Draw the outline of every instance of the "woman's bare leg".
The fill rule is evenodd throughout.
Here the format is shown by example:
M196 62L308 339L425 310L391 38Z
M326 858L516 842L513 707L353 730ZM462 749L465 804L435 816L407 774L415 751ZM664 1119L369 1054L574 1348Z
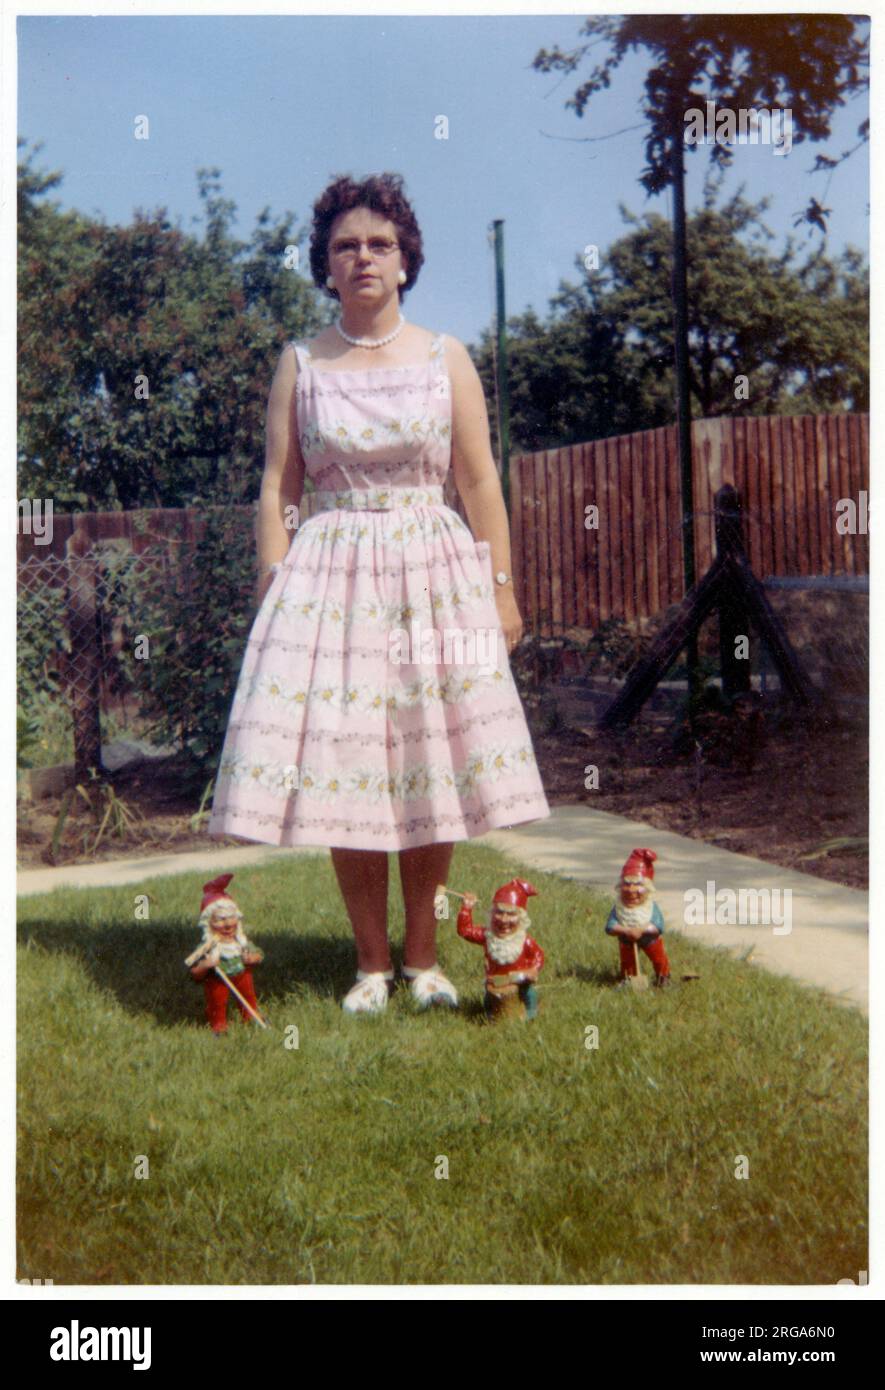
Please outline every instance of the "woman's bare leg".
M405 912L405 939L403 965L422 970L436 964L436 937L437 923L434 913L434 897L437 884L446 883L455 844L447 842L427 845L399 851L399 867Z
M333 864L355 937L359 970L369 973L390 970L391 966L388 938L387 911L388 883L388 856L386 852L332 847L331 852Z

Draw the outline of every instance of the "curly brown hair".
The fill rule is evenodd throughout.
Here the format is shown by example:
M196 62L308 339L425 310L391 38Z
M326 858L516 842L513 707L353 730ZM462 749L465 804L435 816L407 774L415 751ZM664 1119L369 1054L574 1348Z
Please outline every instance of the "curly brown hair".
M391 173L381 173L357 182L347 175L338 176L325 190L314 204L310 249L310 267L315 284L331 298L338 299L338 292L326 285L328 270L328 248L332 225L338 216L355 208L363 207L395 223L407 279L399 288L399 301L415 283L424 260L422 235L412 208L402 191L403 176Z

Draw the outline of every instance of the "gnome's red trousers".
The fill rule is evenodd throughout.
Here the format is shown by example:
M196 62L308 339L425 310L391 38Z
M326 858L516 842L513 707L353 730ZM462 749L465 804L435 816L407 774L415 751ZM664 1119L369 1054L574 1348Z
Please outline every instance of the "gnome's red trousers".
M668 976L670 972L670 966L662 937L658 936L647 943L640 942L636 943L652 962L656 976ZM632 976L637 973L633 947L634 943L619 939L621 976Z
M229 999L233 999L240 1011L244 1022L253 1021L245 1008L232 994L225 983L214 972L210 972L204 979L207 1018L214 1033L227 1031L227 1007ZM239 992L255 1011L259 1012L251 969L247 968L240 973L231 977L231 981Z

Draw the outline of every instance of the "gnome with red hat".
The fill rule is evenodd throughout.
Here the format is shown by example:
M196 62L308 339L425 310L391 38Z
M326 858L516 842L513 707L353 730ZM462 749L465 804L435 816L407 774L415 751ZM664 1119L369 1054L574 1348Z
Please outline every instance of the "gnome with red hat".
M655 974L654 983L658 987L670 984L670 966L662 938L664 921L660 908L654 901L654 863L658 855L651 849L634 849L624 864L619 881L615 889L617 896L605 927L607 933L619 938L621 981L636 974L638 965L634 946L639 946L652 962Z
M525 880L514 879L496 891L489 922L485 927L472 923L472 909L477 901L475 894L465 893L457 921L457 929L461 938L484 946L486 970L485 1012L490 1018L514 1012L529 1020L537 1015L538 1005L535 985L544 962L544 952L528 933L530 920L526 907L528 897L537 894L537 890Z
M248 1022L250 1017L263 1024L258 1007L251 967L263 960L263 952L248 941L242 925L243 915L237 904L225 891L234 875L225 874L204 885L198 925L204 930L201 944L185 962L194 980L204 984L207 1018L214 1034L219 1037L227 1032L227 1007L230 994L234 994L244 1022Z

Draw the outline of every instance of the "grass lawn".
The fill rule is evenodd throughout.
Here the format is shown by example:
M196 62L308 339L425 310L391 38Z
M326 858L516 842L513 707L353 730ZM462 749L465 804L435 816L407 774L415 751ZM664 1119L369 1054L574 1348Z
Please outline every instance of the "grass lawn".
M462 993L462 1012L420 1015L400 989L381 1018L347 1018L339 1002L353 978L354 948L328 856L239 871L230 887L267 959L254 973L274 1033L242 1026L231 1005L231 1033L218 1042L203 1021L203 989L190 981L182 959L197 944L201 875L183 875L112 890L69 890L19 901L19 1276L57 1284L534 1283L833 1284L866 1269L866 1021L815 992L667 933L674 974L697 968L701 981L639 995L615 990L617 946L602 932L610 901L469 842L457 849L449 881L489 902L494 889L518 872L540 890L529 903L534 935L548 954L540 983L541 1015L532 1023L485 1024L481 1014L483 952L456 936L453 916L440 930L440 960ZM391 857L391 926L401 941L401 907L395 857ZM138 893L150 893L150 922L134 919ZM740 1155L748 1160L748 1179L735 1178Z

